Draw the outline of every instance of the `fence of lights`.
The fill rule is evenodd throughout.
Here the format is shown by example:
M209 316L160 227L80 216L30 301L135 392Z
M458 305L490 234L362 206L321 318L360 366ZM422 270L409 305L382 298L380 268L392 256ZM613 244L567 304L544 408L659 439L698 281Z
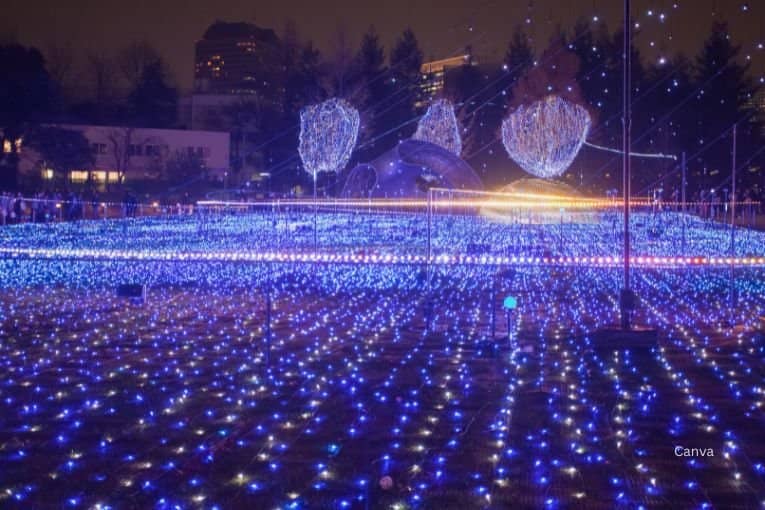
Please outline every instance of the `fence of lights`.
M37 248L0 248L0 257L36 259L100 260L131 261L226 262L323 263L346 264L411 264L420 265L428 262L435 265L473 265L496 266L516 265L541 266L579 266L620 267L624 258L617 256L512 256L448 254L430 256L408 254L402 255L388 253L374 254L329 253L283 252L224 251L206 252L182 252L162 250L120 250ZM765 267L765 257L734 257L633 256L629 259L633 266L654 267L734 266Z
M439 99L432 102L423 116L419 121L416 132L412 137L414 139L429 142L444 148L449 151L458 156L462 153L462 143L460 132L459 124L455 115L454 106L448 99Z
M540 178L552 178L561 175L571 164L581 148L587 136L591 122L590 116L586 109L557 95L552 95L528 105L522 105L508 115L502 123L502 141L510 157L515 161L527 172Z
M345 100L337 98L333 98L321 103L304 108L301 112L300 119L299 154L306 170L315 177L320 172L338 172L346 165L356 144L360 122L359 112Z

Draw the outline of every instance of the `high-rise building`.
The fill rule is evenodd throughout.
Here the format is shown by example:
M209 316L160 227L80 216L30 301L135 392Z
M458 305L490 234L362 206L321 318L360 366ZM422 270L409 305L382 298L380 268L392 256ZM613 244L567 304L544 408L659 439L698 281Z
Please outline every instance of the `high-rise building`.
M278 89L278 85L270 82L278 74L279 56L279 40L273 30L261 28L249 23L215 21L206 31L195 47L195 75L194 90L198 93L227 94L247 94L258 95L262 99L271 100Z
M765 136L765 87L760 87L752 96L747 105L754 110L751 120L753 122L761 122L763 125L763 133Z
M427 107L431 100L439 96L445 86L447 73L451 69L458 68L465 65L477 65L469 50L463 55L422 63L420 71L421 73L421 80L419 86L419 92L417 100L415 104L416 108L421 109Z

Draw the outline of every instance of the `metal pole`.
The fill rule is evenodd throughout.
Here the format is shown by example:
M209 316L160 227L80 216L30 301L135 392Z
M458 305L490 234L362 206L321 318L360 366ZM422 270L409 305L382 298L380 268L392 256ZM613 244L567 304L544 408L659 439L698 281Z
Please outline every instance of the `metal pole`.
M630 0L624 0L623 68L623 184L624 206L624 233L623 246L624 270L622 295L620 301L621 323L623 329L630 329L630 312L628 304L630 293L630 233L629 226L630 204L630 139L631 117L630 103L631 89L631 37Z
M427 261L428 268L430 267L431 249L431 233L432 211L432 189L428 189L427 210Z
M512 339L513 341L512 333L511 314L511 310L507 309L509 310L506 310L506 320L507 336L508 340L511 344L511 348L512 346Z
M491 339L493 342L496 338L496 275L493 275L492 278L491 306Z
M735 256L735 214L736 192L736 160L737 138L737 125L734 123L733 130L732 165L732 182L731 205L730 241L730 252L731 262L730 269L729 292L731 311L733 314L733 307L735 299L734 272L735 268L733 260Z
M317 224L318 226L317 219L318 210L317 197L317 174L318 173L314 172L313 177L313 188L314 210L314 251L317 247L317 238L318 240L317 231Z
M432 217L432 189L428 189L427 210L427 243L426 266L427 291L426 304L426 329L430 331L433 309L432 303L431 282L431 239Z
M266 362L267 366L270 366L271 337L271 316L272 302L271 298L272 276L272 263L268 261L268 282L266 294Z
M682 254L686 255L686 225L687 221L686 216L686 209L687 205L686 200L686 188L687 184L686 177L686 153L682 151L681 159L682 181L681 185L682 219Z
M732 165L732 180L731 203L731 227L730 244L731 256L735 256L734 242L735 244L735 217L736 195L736 161L737 139L737 125L734 124L733 129Z

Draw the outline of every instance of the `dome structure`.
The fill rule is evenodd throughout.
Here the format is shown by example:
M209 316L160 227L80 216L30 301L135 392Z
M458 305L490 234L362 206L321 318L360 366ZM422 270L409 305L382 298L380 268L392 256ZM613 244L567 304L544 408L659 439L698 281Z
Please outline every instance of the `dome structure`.
M512 194L531 194L543 196L560 197L566 197L573 198L582 196L580 192L573 187L565 183L560 181L537 178L523 178L512 182L496 190L498 192Z
M395 147L371 162L358 165L350 171L343 187L342 198L409 198L426 197L428 189L433 187L453 189L483 190L483 184L471 166L459 157L445 148L425 141L409 139L401 142Z

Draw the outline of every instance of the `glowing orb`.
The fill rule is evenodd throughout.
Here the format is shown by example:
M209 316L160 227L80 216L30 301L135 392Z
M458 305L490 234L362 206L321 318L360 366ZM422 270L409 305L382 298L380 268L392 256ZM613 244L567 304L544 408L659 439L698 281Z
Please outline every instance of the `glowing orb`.
M571 164L578 153L587 136L591 122L590 116L586 109L557 96L550 96L529 105L522 105L504 119L502 126L502 139L509 156L527 172L540 178L552 178L561 175Z
M426 141L442 147L459 156L462 150L462 144L459 129L459 125L456 118L453 105L449 100L443 99L439 99L432 103L425 114L420 120L416 131L412 138L416 140Z
M503 308L507 310L512 310L516 308L517 308L517 298L513 296L506 296L503 301Z
M300 123L299 154L306 170L313 175L323 171L336 172L340 170L347 164L357 140L360 120L358 111L345 100L337 98L333 98L318 104L309 106L301 110Z

